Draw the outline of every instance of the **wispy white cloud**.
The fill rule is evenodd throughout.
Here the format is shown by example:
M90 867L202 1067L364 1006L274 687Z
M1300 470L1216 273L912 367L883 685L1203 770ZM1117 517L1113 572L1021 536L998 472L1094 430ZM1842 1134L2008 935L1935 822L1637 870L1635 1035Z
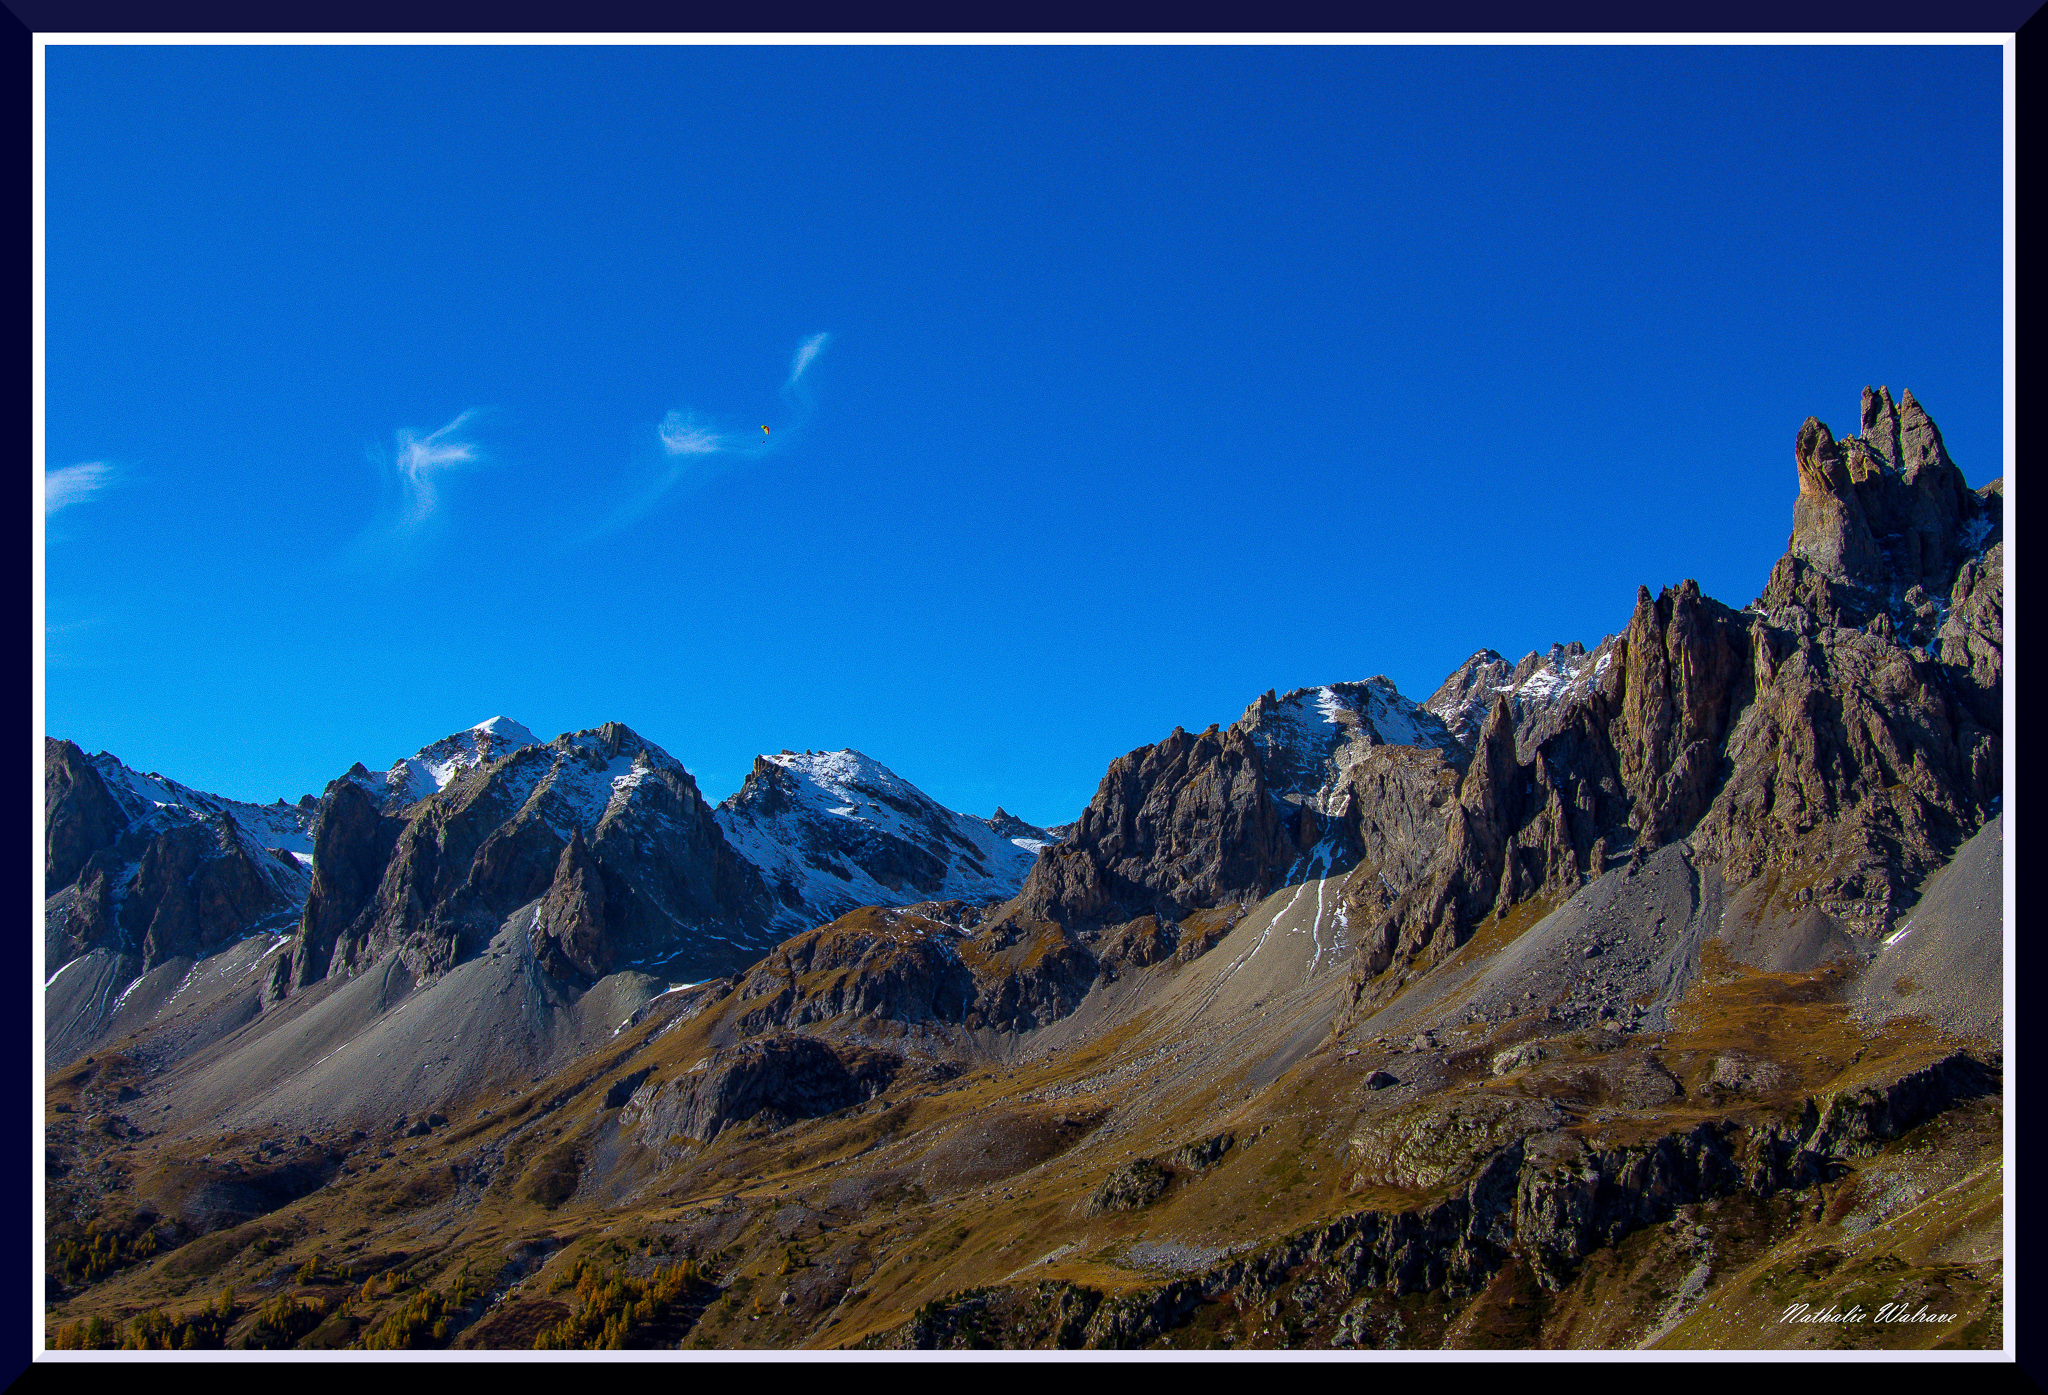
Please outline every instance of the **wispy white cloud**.
M102 462L89 462L45 472L44 478L45 516L71 505L86 500L111 483L115 473L112 467Z
M670 456L715 454L727 448L727 438L713 428L701 422L693 412L670 411L656 430L664 450Z
M628 525L654 507L660 500L681 488L694 487L745 462L752 462L789 447L798 438L812 413L812 399L802 377L830 340L823 331L803 339L793 353L788 377L779 392L783 405L779 420L769 420L767 432L744 422L720 422L688 407L669 411L653 430L663 458L652 472L643 473L631 495L609 519L585 537L595 537Z
M787 386L794 386L811 363L822 350L830 337L828 333L822 332L805 339L798 347L793 357Z
M376 475L384 496L377 512L347 550L351 564L378 567L411 565L423 556L422 545L439 522L445 476L454 471L491 463L491 456L471 438L470 427L485 409L471 408L431 433L402 427L394 431L390 446L366 445L364 459Z
M479 458L476 444L457 435L476 413L471 408L438 430L423 436L408 429L397 430L395 464L407 498L399 527L409 529L423 522L437 506L439 498L436 475L453 467L474 462Z

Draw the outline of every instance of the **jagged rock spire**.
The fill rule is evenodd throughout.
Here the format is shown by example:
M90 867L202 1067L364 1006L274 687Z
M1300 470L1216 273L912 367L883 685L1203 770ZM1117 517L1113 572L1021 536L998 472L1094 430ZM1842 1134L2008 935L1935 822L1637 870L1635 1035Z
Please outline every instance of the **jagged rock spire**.
M1855 478L1842 451L1826 424L1810 416L1800 428L1795 444L1795 461L1800 489L1794 508L1794 525L1788 553L1811 564L1826 578L1857 587L1871 587L1882 583L1885 559L1872 532L1857 491Z
M564 965L591 980L602 976L611 966L615 954L606 932L605 895L602 872L578 829L574 829L557 862L553 880L539 908L530 935L538 959L560 978L571 976L562 972Z
M1915 586L1931 597L1948 591L1967 550L1962 535L1965 525L1988 512L1949 457L1938 429L1909 390L1894 404L1887 388L1864 388L1860 416L1862 434L1837 443L1825 423L1808 417L1795 438L1795 466L1800 486L1792 536L1758 606L1774 613L1797 605L1822 623L1861 626Z

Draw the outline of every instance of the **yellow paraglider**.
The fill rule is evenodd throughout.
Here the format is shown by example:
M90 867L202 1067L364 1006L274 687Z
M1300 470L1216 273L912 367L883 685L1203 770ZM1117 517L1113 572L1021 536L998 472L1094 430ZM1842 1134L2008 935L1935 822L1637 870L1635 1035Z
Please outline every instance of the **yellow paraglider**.
M770 427L764 423L760 428L763 432L764 436L764 440L770 435Z

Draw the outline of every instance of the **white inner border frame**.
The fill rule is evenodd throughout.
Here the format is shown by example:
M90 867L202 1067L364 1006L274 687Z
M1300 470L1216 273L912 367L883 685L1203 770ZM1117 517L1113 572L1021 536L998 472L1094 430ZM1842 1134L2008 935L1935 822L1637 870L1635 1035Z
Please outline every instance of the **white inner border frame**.
M35 897L29 911L35 961L35 1042L43 1042L43 770L45 631L43 492L45 441L43 334L45 327L45 52L52 45L177 45L260 45L264 47L486 45L570 47L767 47L771 45L853 47L974 45L978 47L1349 47L1636 45L1640 47L1852 47L1856 45L1978 45L2003 48L2003 118L2005 154L2005 343L2003 449L2006 536L2013 531L2017 422L2015 406L2015 159L2013 129L2016 36L2009 33L1801 33L1797 35L1624 33L1374 35L1273 33L1076 35L919 33L816 33L812 35L683 35L392 33L39 33L33 42L33 280L33 449L35 472L35 595L31 604L35 757L29 884ZM2016 1189L2013 1185L2013 1009L2013 915L2018 876L2010 856L2001 856L2005 881L2005 1098L2001 1120L2005 1134L2004 1347L1996 1352L1447 1352L737 1352L350 1352L342 1360L825 1360L1138 1360L1142 1362L1299 1360L1364 1362L1372 1360L1682 1362L1750 1357L1799 1362L2014 1360ZM109 1362L336 1360L329 1352L62 1352L46 1349L43 1333L43 1068L39 1054L29 1064L35 1185L30 1326L34 1360ZM2019 723L2013 686L2015 546L2005 549L2005 693L2003 845L2013 845Z

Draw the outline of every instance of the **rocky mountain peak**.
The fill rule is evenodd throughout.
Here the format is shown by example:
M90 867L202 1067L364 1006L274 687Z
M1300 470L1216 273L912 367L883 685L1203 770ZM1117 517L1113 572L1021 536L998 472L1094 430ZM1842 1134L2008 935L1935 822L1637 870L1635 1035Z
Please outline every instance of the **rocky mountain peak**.
M378 820L337 802L335 819L378 872L374 891L339 929L314 898L302 923L298 982L343 969L353 972L397 949L417 976L439 973L496 931L508 915L542 898L532 940L537 955L569 976L595 977L619 962L686 961L691 971L733 968L765 934L771 908L760 878L726 843L694 781L681 763L622 723L610 722L536 745L512 733L472 728L423 753L437 784L416 801L380 799Z
M1997 489L1969 492L1919 405L1876 389L1864 395L1865 436L1838 443L1825 423L1810 417L1794 435L1799 488L1793 536L1758 605L1740 613L1705 596L1690 579L1657 595L1640 587L1629 626L1580 660L1587 688L1524 729L1503 761L1512 690L1490 705L1433 870L1360 937L1359 989L1394 962L1433 963L1481 921L1541 893L1555 893L1681 840L1736 884L1777 876L1776 891L1758 890L1756 915L1790 917L1811 932L1867 937L1887 928L1922 879L1997 809L2003 548L1996 526ZM1497 656L1481 650L1441 693L1468 722L1477 688L1511 689Z
M1515 724L1512 709L1505 694L1497 694L1490 708L1476 744L1480 753L1489 756L1504 748L1511 752Z
M46 858L45 862L46 896L74 883L90 856L97 850L114 842L128 828L128 821L96 769L76 745L68 741L45 738Z
M1851 438L1850 455L1867 457L1876 465L1897 473L1904 483L1918 486L1925 477L1939 477L1955 470L1938 428L1909 389L1903 392L1901 400L1895 405L1887 387L1864 388L1862 393L1859 437ZM1854 470L1860 481L1867 469Z
M381 811L363 775L368 774L358 762L343 776L331 782L318 803L314 823L311 883L299 923L297 946L280 968L280 979L271 986L274 997L324 978L337 940L372 901L393 848L404 827L404 819Z
M1860 627L1881 613L1921 642L1940 621L1941 600L1951 594L1960 568L1995 542L2000 503L1991 493L1972 492L1947 452L1938 428L1909 391L1895 404L1886 388L1864 388L1859 416L1862 434L1837 442L1826 424L1810 416L1795 435L1794 458L1799 487L1791 539L1757 606L1772 614L1798 607L1821 623Z
M1497 696L1506 698L1516 727L1518 748L1525 760L1535 744L1556 729L1567 709L1589 696L1611 662L1618 636L1608 636L1589 652L1581 642L1553 643L1547 651L1531 650L1513 665L1495 650L1481 649L1464 661L1423 704L1468 749L1476 745Z
M762 873L780 904L775 924L786 929L806 929L861 905L902 905L925 900L999 901L1017 892L1040 849L1057 841L1056 836L1004 813L986 820L948 810L883 764L851 748L834 751L790 751L757 757L742 787L718 806L715 816L728 841Z
M1826 424L1809 416L1795 439L1795 462L1799 484L1789 554L1811 564L1827 579L1862 588L1877 586L1884 579L1885 559L1872 533L1845 456ZM1873 458L1859 451L1857 461L1867 469Z
M1333 784L1371 748L1390 745L1445 749L1456 747L1457 739L1440 718L1402 696L1388 678L1376 676L1364 680L1297 689L1278 696L1271 690L1254 701L1231 727L1259 747L1269 788L1281 799L1310 799Z
M87 758L72 742L45 739L46 883L45 945L56 963L97 947L128 957L143 971L181 955L197 955L294 914L307 891L312 815L303 807L285 804L253 805L200 791L158 774L136 772L105 751Z
M539 743L539 739L530 729L510 718L499 714L475 725L469 729L481 738L514 746Z
M54 742L49 755L49 943L58 962L99 946L154 962L296 919L296 944L267 962L262 998L273 1003L332 976L347 977L396 953L416 979L451 969L529 905L536 916L527 933L539 962L565 981L591 981L619 968L665 964L697 977L736 969L779 934L821 923L856 905L954 899L982 906L1014 895L1040 850L1059 838L1005 812L986 820L949 811L877 761L851 749L758 757L744 787L716 817L684 765L620 721L539 741L524 725L500 715L448 736L376 773L357 761L318 798L258 807L221 799Z
M636 754L647 745L625 724L617 722L606 722L595 730L593 748L608 758L615 758L623 754Z
M1257 726L1235 725L1191 735L1179 726L1159 742L1113 760L1090 803L1066 840L1039 858L1019 897L1017 916L1072 925L1105 923L1150 914L1172 917L1243 894L1262 895L1299 856L1298 825L1291 829L1269 785Z
M1000 837L1011 840L1024 847L1036 842L1039 850L1059 840L1055 830L1039 828L1015 816L998 806L988 820L990 828Z
M381 802L396 808L414 804L441 790L467 771L479 768L516 751L541 744L530 730L510 718L496 716L425 746L413 755L399 759L387 771L371 772L357 761L344 776L365 786Z

